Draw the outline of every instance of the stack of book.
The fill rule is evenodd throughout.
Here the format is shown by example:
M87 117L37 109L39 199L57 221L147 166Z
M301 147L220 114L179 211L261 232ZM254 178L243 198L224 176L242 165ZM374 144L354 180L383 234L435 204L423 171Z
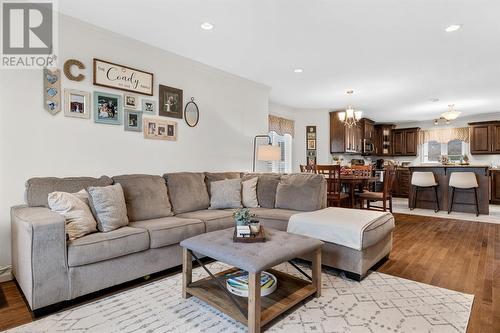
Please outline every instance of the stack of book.
M236 229L236 236L239 237L248 237L251 235L251 231L249 226L237 226Z

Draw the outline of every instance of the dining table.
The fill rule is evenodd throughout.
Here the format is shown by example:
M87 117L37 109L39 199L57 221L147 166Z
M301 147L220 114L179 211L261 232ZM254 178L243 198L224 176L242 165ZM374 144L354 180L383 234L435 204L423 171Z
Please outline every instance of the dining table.
M355 191L356 187L359 187L361 191L363 187L368 184L372 184L381 179L377 176L358 174L360 175L348 174L340 174L340 183L349 187L349 192L351 203L351 207L354 208L356 199L355 196Z

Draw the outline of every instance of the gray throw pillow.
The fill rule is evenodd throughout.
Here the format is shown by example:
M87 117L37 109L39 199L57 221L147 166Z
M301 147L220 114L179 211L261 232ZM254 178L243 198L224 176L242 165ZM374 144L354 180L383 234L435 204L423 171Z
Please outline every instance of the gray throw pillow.
M210 187L211 189L211 200L210 209L219 209L240 208L242 207L241 202L241 179L230 179L226 180L223 180L212 182Z
M100 187L90 187L86 190L89 194L89 200L92 211L96 219L99 231L106 232L114 230L124 226L128 225L129 221L127 215L127 210L123 190L121 184L110 185L112 186Z
M326 181L322 175L301 173L297 174L284 175L277 187L276 200L275 208L287 209L301 211L314 211L322 208L324 186L323 185Z

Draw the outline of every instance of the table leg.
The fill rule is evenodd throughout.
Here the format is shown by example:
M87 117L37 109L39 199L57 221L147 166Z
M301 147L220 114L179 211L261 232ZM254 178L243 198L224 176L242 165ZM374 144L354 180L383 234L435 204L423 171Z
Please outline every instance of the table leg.
M249 288L248 305L248 333L261 333L261 295L260 296L261 288L260 284L261 276L261 271L256 273L249 273L248 288Z
M321 280L321 247L317 249L314 252L312 260L312 282L316 289L317 290L315 296L320 298L321 294L322 285Z
M192 283L192 253L189 249L183 248L183 253L182 286L182 296L185 300L191 296L187 291L187 287Z

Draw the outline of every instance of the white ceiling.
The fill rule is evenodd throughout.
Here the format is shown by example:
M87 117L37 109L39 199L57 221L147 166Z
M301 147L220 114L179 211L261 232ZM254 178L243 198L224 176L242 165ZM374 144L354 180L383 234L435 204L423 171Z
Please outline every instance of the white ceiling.
M61 0L58 5L63 13L246 78L272 86L271 98L274 102L298 108L341 108L350 103L377 121L409 121L434 118L447 109L447 104L452 103L465 115L500 111L500 0L163 0L84 0ZM443 31L447 26L454 23L462 24L463 28L450 34ZM212 22L216 27L211 31L200 30L200 24L205 21ZM293 73L293 68L301 67L305 71L300 74ZM355 94L349 98L344 92L354 88ZM439 102L428 101L435 97L440 98Z

